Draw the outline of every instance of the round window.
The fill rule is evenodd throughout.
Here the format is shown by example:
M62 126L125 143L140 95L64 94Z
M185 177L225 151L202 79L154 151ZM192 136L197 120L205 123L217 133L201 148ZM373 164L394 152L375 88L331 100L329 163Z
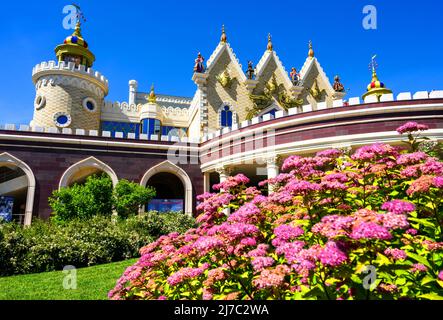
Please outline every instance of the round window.
M95 100L91 98L85 98L83 101L83 107L89 112L95 112L97 109L97 104Z
M41 95L37 95L35 99L34 104L35 108L38 110L42 109L46 104L46 99L45 97Z
M71 123L71 117L69 114L61 112L54 114L54 122L57 127L63 127L61 128L68 127Z

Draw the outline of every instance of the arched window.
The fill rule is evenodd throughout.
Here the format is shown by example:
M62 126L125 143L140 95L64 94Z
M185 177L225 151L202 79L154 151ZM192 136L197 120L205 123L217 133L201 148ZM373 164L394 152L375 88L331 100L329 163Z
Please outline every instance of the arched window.
M233 121L233 112L231 111L229 106L224 106L221 111L220 116L220 121L221 127L232 127Z

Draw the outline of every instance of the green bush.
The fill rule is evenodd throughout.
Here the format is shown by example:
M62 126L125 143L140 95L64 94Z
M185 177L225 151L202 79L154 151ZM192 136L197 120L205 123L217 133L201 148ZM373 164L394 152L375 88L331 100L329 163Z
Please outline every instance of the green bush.
M49 223L37 220L28 229L14 223L0 224L0 276L43 272L63 269L67 265L72 265L78 268L104 263L108 263L138 257L140 248L150 243L160 236L173 232L183 232L194 226L194 219L179 213L160 214L153 212L140 216L136 216L125 219L120 219L114 224L109 217L97 216L87 220L75 219L62 224L56 223Z
M96 215L107 216L112 215L113 209L113 186L112 181L109 177L104 175L100 176L94 176L87 177L85 184L74 184L73 186L54 191L53 195L48 200L51 207L54 213L54 220L60 222L76 219L88 219Z
M144 205L150 201L156 194L155 190L153 188L140 186L141 185L125 180L120 180L114 190L114 207L119 217L126 218L131 215L137 215L141 205Z
M115 209L120 217L126 218L132 215L137 215L140 206L144 205L155 196L155 190L149 187L145 188L135 183L124 180L120 180L114 189L112 181L107 175L96 176L94 175L87 178L85 184L74 184L73 186L54 191L52 196L49 199L49 203L53 211L53 220L57 222L64 222L76 219L84 220L89 219L94 216L111 216Z

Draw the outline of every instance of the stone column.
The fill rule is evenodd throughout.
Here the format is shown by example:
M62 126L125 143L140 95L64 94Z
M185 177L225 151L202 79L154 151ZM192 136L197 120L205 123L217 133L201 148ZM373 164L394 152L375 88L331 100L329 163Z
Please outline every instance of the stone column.
M274 155L272 156L271 156L266 159L267 167L267 179L272 179L278 176L279 174L279 163L278 156ZM273 193L274 191L273 185L269 184L269 194Z
M129 99L128 101L129 105L135 104L136 100L136 96L138 87L138 83L136 80L132 80L130 81L129 82Z
M211 188L210 183L210 174L209 172L205 172L204 174L203 172L203 176L204 190L202 191L206 192L210 192Z
M232 173L232 169L225 166L221 166L217 168L216 167L216 171L219 175L220 179L220 183L221 183L227 180L227 179L230 175ZM224 208L223 211L226 216L230 215L230 208ZM220 189L220 192L224 192L226 190Z

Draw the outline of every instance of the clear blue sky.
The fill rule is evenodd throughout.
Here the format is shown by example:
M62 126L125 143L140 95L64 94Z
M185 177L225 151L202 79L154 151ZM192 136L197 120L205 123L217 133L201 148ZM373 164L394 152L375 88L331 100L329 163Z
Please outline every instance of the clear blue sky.
M155 1L138 0L124 1L78 1L88 21L83 27L83 34L97 58L94 68L104 74L110 81L110 93L107 100L127 101L129 79L139 80L140 90L147 91L154 81L158 93L192 96L196 89L191 79L194 58L199 50L207 60L218 43L222 23L226 25L228 39L244 68L250 59L256 64L265 50L268 32L272 33L274 48L288 71L293 66L300 68L305 61L308 41L312 38L316 55L331 80L335 74L340 74L346 87L351 90L348 96L361 96L370 80L368 65L373 54L378 53L379 77L395 92L443 89L443 5L441 0L401 1L373 0L315 1L281 0L263 2L258 0L180 1L165 0ZM34 88L31 79L32 66L43 61L55 60L54 49L71 32L62 28L62 8L71 1L12 1L2 2L2 16L0 24L0 50L3 61L0 82L0 123L29 123L33 113ZM370 3L378 8L378 30L368 30L362 28L363 7Z

